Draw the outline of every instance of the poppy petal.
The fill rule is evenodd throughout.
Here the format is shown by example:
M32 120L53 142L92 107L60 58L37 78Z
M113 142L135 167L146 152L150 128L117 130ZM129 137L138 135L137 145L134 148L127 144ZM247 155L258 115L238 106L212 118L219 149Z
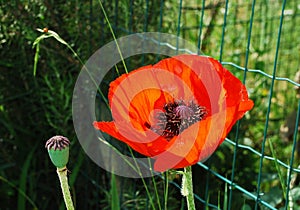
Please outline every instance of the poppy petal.
M131 131L125 128L127 127L123 127L122 131L120 133L120 130L116 128L115 123L113 122L94 122L93 124L95 128L96 128L102 131L127 144L133 149L138 152L146 156L151 157L156 155L164 151L165 149L165 145L167 145L167 141L162 137L160 137L153 141L149 143L140 143L134 142L126 138L122 135L126 132L130 132Z
M200 72L196 69L202 68L209 74L209 69L204 65L206 57L200 57L196 55L179 55L171 58L165 59L154 65L154 67L161 68L173 73L175 75L180 78L193 94L193 97L186 97L186 92L178 92L176 96L178 98L185 99L189 100L193 98L198 103L202 106L205 106L209 111L211 104L209 98L208 91L200 77L199 78ZM182 85L178 84L177 89L180 89Z
M160 171L164 171L171 168L182 168L187 166L192 165L198 162L206 159L215 151L217 147L223 140L223 136L225 128L224 123L221 119L225 120L224 116L225 112L223 114L219 113L197 123L192 125L187 129L180 134L177 139L173 139L173 144L169 146L164 154L158 155L154 165L154 169Z
M139 123L148 119L150 112L155 108L154 105L159 105L163 104L172 99L171 95L177 95L178 88L177 87L180 83L180 78L174 79L174 76L170 72L152 67L149 67L136 70L125 76L121 76L121 78L112 83L109 91L109 95L110 104L112 111L113 117L115 121L122 120L128 120L129 115L128 111L130 106L132 108L130 113L135 118L130 120L135 120ZM192 96L192 93L188 94Z

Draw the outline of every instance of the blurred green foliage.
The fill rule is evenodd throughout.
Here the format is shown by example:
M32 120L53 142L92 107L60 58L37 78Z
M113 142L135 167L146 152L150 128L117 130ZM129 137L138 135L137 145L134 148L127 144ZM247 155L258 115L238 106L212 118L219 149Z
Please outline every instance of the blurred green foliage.
M29 0L27 1L1 1L0 8L1 23L0 28L0 190L0 209L55 209L64 207L55 170L51 164L44 146L47 139L56 134L67 136L71 140L70 165L70 184L77 209L109 209L112 205L111 200L119 200L121 209L151 209L149 198L140 181L117 177L111 182L111 176L101 169L85 156L76 138L72 123L71 101L74 84L82 66L79 61L70 50L55 39L41 40L36 75L32 75L35 51L32 46L35 39L42 34L35 29L46 27L58 33L76 52L84 62L93 52L113 39L100 8L98 1L47 1ZM250 48L246 48L248 40L251 9L251 3L239 0L229 1L225 34L222 30L224 25L225 1L206 1L204 5L201 0L183 1L181 11L179 10L180 2L173 0L167 1L117 0L103 3L117 37L137 32L152 31L176 34L199 45L203 53L220 59L220 48L223 46L222 61L232 62L243 67L246 62L246 53L249 53L248 69L259 69L268 74L273 72L281 6L281 1L266 0L258 2L255 7ZM239 143L250 147L260 152L265 131L268 140L272 141L273 151L267 140L264 154L289 164L293 145L291 136L283 137L279 129L284 124L293 123L286 117L297 109L297 99L293 84L283 81L275 81L273 96L270 105L268 101L270 91L271 79L261 74L250 72L246 74L234 66L225 65L230 71L247 84L250 97L255 103L254 109L247 114L238 127L233 128L228 138ZM259 156L244 148L235 148L226 141L206 164L214 171L230 179L233 172L233 154L236 153L233 181L255 195L259 168ZM299 4L294 0L287 3L279 53L279 59L276 65L277 76L293 79L300 66L299 51L300 35L299 14ZM281 180L287 180L288 169L281 165L277 166L273 161L265 159L263 163L261 191L264 199L277 208L284 206L284 189L289 183L283 184ZM194 166L195 193L205 200L217 206L224 206L229 196L229 186L199 166ZM236 189L232 189L232 209L237 209L253 207L255 202ZM152 54L147 56L134 56L124 61L130 70L145 64L156 62L157 57ZM169 209L180 209L183 204L179 190L170 184ZM160 178L146 180L151 192L155 191L153 184L157 185L159 195L163 195L164 184ZM116 71L110 71L100 89L107 95L109 82L118 76ZM299 186L295 185L290 193L295 207L299 202ZM109 112L104 102L99 101L99 107L104 107L106 111L99 114L101 119L109 120ZM267 131L265 124L267 109L271 109L269 122ZM170 180L180 184L180 178L174 175L170 175ZM125 73L122 64L117 64L120 73ZM197 202L198 208L204 208L204 203ZM294 168L300 163L296 158ZM115 197L119 193L119 199Z

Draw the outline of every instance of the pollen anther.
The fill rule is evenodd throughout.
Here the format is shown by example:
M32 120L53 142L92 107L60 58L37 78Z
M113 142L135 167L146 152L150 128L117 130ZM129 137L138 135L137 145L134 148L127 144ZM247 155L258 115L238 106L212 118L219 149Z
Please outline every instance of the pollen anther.
M182 100L179 100L165 104L162 111L157 113L156 118L156 125L151 126L151 130L164 137L168 140L175 136L178 136L180 133L191 125L203 119L207 116L207 109L203 106L198 106L193 100L187 103Z

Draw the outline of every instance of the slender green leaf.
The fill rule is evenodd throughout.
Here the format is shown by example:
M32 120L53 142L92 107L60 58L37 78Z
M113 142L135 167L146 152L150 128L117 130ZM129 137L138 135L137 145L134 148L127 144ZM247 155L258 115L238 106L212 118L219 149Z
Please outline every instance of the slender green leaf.
M32 148L32 149L28 155L22 168L22 170L19 181L19 187L21 191L19 191L18 196L18 210L24 210L26 206L26 200L24 196L23 192L26 193L26 186L28 174L28 172L33 155L36 148L36 146Z
M110 192L111 196L111 210L118 210L120 209L119 196L116 182L116 178L114 174L111 174L111 188Z
M31 197L28 197L24 191L21 191L23 190L19 188L11 182L5 178L1 176L0 175L0 180L1 180L6 183L10 186L16 189L18 192L20 194L25 198L27 199L29 203L33 206L33 210L38 210L38 208L34 202L32 202L34 201L29 198Z

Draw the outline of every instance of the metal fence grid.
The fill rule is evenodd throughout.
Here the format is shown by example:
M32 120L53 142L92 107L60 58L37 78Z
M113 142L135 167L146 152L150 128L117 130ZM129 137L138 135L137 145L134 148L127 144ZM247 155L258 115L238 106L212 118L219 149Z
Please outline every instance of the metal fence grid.
M118 37L132 33L152 31L170 33L191 41L201 49L201 53L212 56L221 61L223 65L242 80L248 88L250 96L255 102L255 107L246 118L238 122L236 126L226 140L220 154L225 151L225 159L229 160L226 166L217 166L212 161L198 163L198 167L205 171L204 176L199 178L204 180L205 185L195 187L204 189L195 194L196 199L202 203L205 208L220 209L236 209L235 204L237 198L242 200L244 209L250 208L250 202L255 209L297 209L298 205L299 186L295 184L300 170L296 167L299 163L296 157L297 149L299 115L300 111L299 88L299 78L295 77L300 65L300 4L297 0L283 1L270 0L252 1L230 0L226 1L218 0L205 1L201 0L185 1L181 0L159 1L136 1L130 0L126 1L117 0L105 3L114 30ZM223 188L218 190L223 192L221 198L223 205L212 201L211 186L217 181ZM256 163L243 166L245 158ZM106 29L106 23L101 15L99 22ZM91 14L97 15L95 9L91 8ZM252 175L252 179L248 180L247 173ZM189 49L185 49L186 53L190 53ZM103 29L103 36L107 32ZM245 185L249 180L249 185Z

